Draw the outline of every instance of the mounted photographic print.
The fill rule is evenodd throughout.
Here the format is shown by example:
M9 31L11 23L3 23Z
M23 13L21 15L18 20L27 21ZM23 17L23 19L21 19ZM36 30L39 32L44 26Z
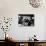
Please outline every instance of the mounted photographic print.
M34 14L18 14L18 22L19 26L34 26Z

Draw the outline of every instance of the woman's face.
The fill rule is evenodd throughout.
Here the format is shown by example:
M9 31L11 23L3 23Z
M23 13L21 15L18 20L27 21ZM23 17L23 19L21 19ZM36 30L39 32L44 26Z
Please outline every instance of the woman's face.
M30 21L30 17L26 16L24 16L22 22L23 20L23 25L28 26L28 22Z

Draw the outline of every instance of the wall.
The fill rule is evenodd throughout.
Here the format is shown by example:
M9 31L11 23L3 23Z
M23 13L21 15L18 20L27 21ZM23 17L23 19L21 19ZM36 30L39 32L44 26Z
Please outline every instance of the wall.
M28 0L0 0L0 18L5 16L8 17L12 17L13 19L12 25L10 31L7 32L9 33L15 38L18 40L26 40L30 38L28 37L32 37L35 33L36 34L38 39L41 40L46 40L45 35L46 34L45 31L45 18L46 12L45 14L46 10L46 7L43 3L43 7L37 8L35 8L31 7ZM33 27L19 27L18 24L18 14L35 14L35 26ZM4 32L0 31L0 35L3 35L1 34ZM0 37L1 40L2 38L5 39L1 36Z

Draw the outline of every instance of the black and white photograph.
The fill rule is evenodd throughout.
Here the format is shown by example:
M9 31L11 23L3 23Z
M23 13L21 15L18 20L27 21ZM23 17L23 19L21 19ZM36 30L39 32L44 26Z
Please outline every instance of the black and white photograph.
M18 22L19 26L34 26L34 14L18 14Z

